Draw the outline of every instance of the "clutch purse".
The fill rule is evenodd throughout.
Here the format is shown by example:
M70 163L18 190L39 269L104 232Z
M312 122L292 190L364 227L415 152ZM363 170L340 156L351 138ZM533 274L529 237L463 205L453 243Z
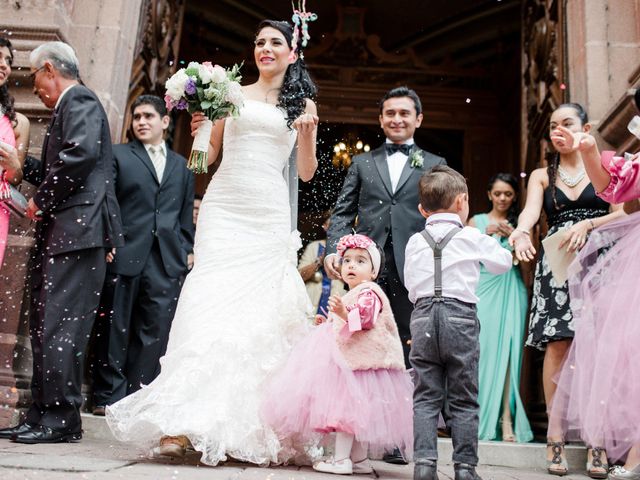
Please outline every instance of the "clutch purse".
M0 203L10 211L14 215L21 218L26 217L27 201L24 195L13 186L6 181L4 172L2 172L2 176L0 178Z

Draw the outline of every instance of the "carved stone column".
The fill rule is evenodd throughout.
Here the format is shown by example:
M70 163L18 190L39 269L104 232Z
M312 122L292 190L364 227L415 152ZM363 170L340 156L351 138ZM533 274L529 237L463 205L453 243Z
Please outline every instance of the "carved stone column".
M591 2L584 0L576 0L567 3L568 57L571 65L570 76L572 84L572 98L586 105L591 120L602 140L601 148L610 147L616 150L634 152L640 148L640 143L626 128L630 118L638 113L633 102L633 91L640 86L640 31L637 26L640 21L640 0L609 0L598 2Z
M545 154L548 149L544 134L548 129L550 115L557 106L568 100L569 92L565 70L565 33L564 28L565 14L562 1L554 0L526 0L523 5L522 64L522 76L521 171L529 173L534 169L545 165ZM535 435L543 438L547 427L547 419L545 401L542 386L542 371L543 353L527 347L524 351L521 378L521 389L523 401ZM529 177L524 177L522 185L523 192ZM525 195L521 195L521 202L523 202ZM546 222L539 222L543 227Z
M0 266L0 428L17 422L22 411L29 406L31 398L29 387L31 377L32 363L28 325L29 319L29 294L27 274L31 249L34 244L33 227L29 219L18 219L12 216L10 224L8 242L3 265ZM29 153L36 157L40 155L42 141L49 121L50 111L33 95L28 77L29 68L28 61L29 52L36 46L44 41L61 40L60 34L52 29L40 29L19 27L6 30L14 48L14 65L10 83L10 92L16 99L16 109L29 117L31 124L30 134L31 144ZM30 197L36 189L25 181L19 188L25 196Z
M43 42L61 40L70 43L78 54L81 74L86 84L98 94L108 114L113 138L120 132L123 120L135 41L136 26L140 15L141 0L24 0L18 1L0 0L0 35L5 35L12 41L14 49L14 67L10 82L10 91L16 99L16 109L30 118L31 126L29 154L40 156L43 137L50 119L50 113L33 94L29 74L29 52ZM16 422L22 410L28 406L30 400L29 385L32 365L28 329L28 280L26 276L30 250L33 245L33 234L29 220L12 220L4 264L0 268L0 428ZM25 182L21 187L28 198L33 194L34 188Z
M142 94L154 94L164 97L164 85L166 81L178 68L178 55L186 0L143 0L134 51L134 59L129 82L126 107L122 131L122 138L127 137L127 132L131 119L130 106L137 97Z

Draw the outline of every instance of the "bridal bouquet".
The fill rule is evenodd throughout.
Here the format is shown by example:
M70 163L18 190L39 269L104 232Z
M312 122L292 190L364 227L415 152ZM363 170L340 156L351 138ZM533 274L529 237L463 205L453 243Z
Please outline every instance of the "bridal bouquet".
M213 65L209 62L198 63L190 62L187 67L179 70L167 80L165 99L168 110L186 110L192 114L199 111L203 112L208 119L197 131L189 158L188 167L196 173L206 173L208 164L208 149L213 121L231 116L236 118L243 103L243 98L239 81L241 80L240 69L242 65L235 65L230 69L225 69L218 65Z

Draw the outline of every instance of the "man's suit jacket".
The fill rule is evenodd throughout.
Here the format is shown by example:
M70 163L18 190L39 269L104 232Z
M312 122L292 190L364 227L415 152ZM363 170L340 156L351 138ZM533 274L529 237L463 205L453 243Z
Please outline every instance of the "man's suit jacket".
M43 144L41 161L29 157L25 163L24 178L38 187L33 199L43 213L42 220L37 224L36 235L37 246L46 248L46 255L54 255L83 249L99 247L111 248L123 245L120 214L114 191L112 146L109 126L106 114L95 93L80 84L68 90L53 113L53 117Z
M116 195L121 211L125 245L117 250L114 261L107 267L110 273L131 276L140 274L144 266L155 239L157 239L166 273L171 277L176 278L187 272L187 255L193 251L194 235L193 216L194 176L188 168L186 159L167 148L167 158L162 180L158 182L155 168L143 144L138 139L126 144L113 146Z
M424 219L418 211L419 196L418 191L418 182L423 173L440 164L446 164L444 159L413 146L412 153L417 150L421 152L424 160L422 167L412 167L408 158L401 174L395 192L392 188L385 148L384 144L375 150L355 156L349 169L332 215L328 235L327 254L335 253L337 243L342 236L351 233L357 220L356 232L369 236L383 249L389 235L393 237L393 249L397 270L402 280L404 268L405 248L410 236L424 228Z

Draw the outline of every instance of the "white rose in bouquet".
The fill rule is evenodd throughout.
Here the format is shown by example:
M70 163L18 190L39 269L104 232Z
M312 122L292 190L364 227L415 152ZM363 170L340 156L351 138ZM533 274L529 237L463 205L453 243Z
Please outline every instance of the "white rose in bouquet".
M185 69L179 69L173 76L167 80L166 85L166 95L176 102L182 98L184 94L186 84L190 77L185 73Z
M243 103L243 97L240 84L237 82L233 81L229 83L227 92L225 96L225 100L237 106L241 106Z
M208 84L212 82L213 76L213 65L209 62L203 62L203 64L199 66L199 74L203 85L204 84Z
M212 81L215 83L219 83L224 82L227 78L226 72L224 68L216 64L213 68L212 77Z

